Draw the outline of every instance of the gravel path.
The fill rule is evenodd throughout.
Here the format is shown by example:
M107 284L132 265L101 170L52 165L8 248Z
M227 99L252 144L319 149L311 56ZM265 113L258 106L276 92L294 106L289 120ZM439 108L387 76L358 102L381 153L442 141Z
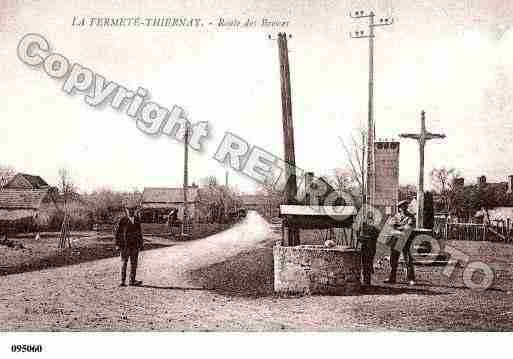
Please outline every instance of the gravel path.
M243 221L228 230L213 236L167 248L142 252L139 261L138 279L142 280L144 286L139 288L128 287L119 289L119 258L112 258L58 268L7 276L0 278L0 329L48 329L59 330L69 328L127 329L136 328L140 329L151 328L158 322L160 328L171 320L174 325L197 316L196 309L188 306L190 300L194 304L199 291L205 292L205 288L193 283L190 279L190 272L225 260L236 255L262 246L271 234L270 227L264 219L255 212L250 212ZM163 311L174 319L158 317Z

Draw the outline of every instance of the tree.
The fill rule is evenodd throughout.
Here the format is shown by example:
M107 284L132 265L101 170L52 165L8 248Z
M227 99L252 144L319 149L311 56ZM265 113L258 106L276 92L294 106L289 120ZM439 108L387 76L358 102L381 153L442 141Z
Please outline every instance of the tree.
M269 217L273 217L279 214L278 209L280 205L284 203L285 196L284 189L279 189L275 186L271 183L267 184L264 184L259 187L256 192L259 196L266 198L265 208L260 209L263 211L262 215Z
M461 176L458 170L453 168L440 167L442 168L434 168L430 173L433 189L440 195L440 209L449 213L455 213L461 208L463 197L463 189L455 185L455 180Z
M490 223L490 217L489 210L497 206L498 202L497 193L493 187L486 185L488 184L482 185L477 184L476 186L473 186L470 199L473 212L480 210L485 212L488 223Z
M340 168L332 169L332 175L325 176L328 180L330 184L336 191L340 191L344 192L351 193L358 187L358 183L355 183L355 178L351 171L344 169Z
M358 191L360 198L359 198L362 204L366 196L365 192L366 170L366 147L367 131L361 127L358 131L358 135L355 139L355 136L351 135L351 145L349 146L345 143L341 137L339 137L345 152L347 160L349 164L351 177L351 181Z
M92 219L96 222L113 222L115 218L123 209L123 194L107 188L102 188L84 196L92 211Z
M200 204L208 213L209 217L212 222L220 223L228 219L229 215L237 210L242 206L242 202L237 191L230 187L218 185L217 178L214 176L208 176L200 180L202 186L200 192Z
M2 188L15 176L16 172L13 167L9 166L0 165L0 189Z

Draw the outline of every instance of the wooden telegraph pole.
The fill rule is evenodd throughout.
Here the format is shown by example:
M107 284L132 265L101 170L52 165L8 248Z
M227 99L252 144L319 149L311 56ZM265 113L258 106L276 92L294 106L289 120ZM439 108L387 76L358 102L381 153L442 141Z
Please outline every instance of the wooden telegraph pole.
M374 12L355 11L349 15L355 19L369 18L369 28L367 34L363 31L357 31L350 34L350 38L365 39L369 39L369 68L368 91L368 113L367 146L367 159L366 178L365 182L366 186L365 194L363 198L364 212L367 204L372 206L374 204L375 186L375 148L374 150L375 134L374 107L373 108L374 96L374 42L375 35L374 31L376 27L393 25L393 19L387 18L382 18L375 22L375 16Z
M420 134L412 134L408 133L399 135L403 138L408 138L417 140L419 147L419 168L418 177L417 200L417 217L416 226L418 229L423 228L424 224L423 216L424 212L424 159L425 145L428 140L439 138L440 139L446 138L444 134L436 134L428 132L426 128L425 119L425 111L421 111L421 119Z
M188 153L189 131L189 125L186 121L186 126L184 140L184 168L183 187L184 209L183 215L182 228L182 236L186 235L186 228L188 217L188 200L187 196L188 180Z
M285 188L285 196L284 200L285 204L294 204L297 192L297 187L295 165L294 134L293 128L291 95L290 74L287 41L287 33L278 33L278 44L280 68L281 91L282 109L283 136L284 144L284 159L286 163L285 173L287 181ZM282 245L287 246L294 246L299 245L299 230L292 228L284 228L284 235Z

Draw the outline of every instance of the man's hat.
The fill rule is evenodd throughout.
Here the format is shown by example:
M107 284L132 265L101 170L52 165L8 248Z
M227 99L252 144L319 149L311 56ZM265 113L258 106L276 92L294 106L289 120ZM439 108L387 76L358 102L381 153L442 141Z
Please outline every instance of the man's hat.
M141 200L136 196L132 194L128 194L123 200L123 204L126 209L135 209L139 208Z
M407 208L409 206L409 202L407 200L403 200L399 202L398 202L397 206L398 208L405 207Z
M125 201L124 206L127 209L137 209L139 207L137 203L134 201L132 201L128 200L130 201Z

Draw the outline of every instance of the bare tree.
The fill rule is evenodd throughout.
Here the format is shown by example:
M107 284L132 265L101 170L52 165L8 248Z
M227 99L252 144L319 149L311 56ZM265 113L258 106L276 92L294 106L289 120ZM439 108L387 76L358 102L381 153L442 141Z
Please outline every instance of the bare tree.
M341 168L337 168L332 170L332 175L326 176L333 188L338 191L342 191L352 193L355 187L359 185L357 182L355 184L355 177L351 171L352 170L346 170Z
M460 177L460 174L458 170L453 168L440 167L442 168L434 168L430 173L432 184L434 189L440 196L442 204L442 208L449 213L454 211L458 201L457 200L460 196L455 186L454 186L456 178Z
M2 188L15 176L16 172L13 167L9 166L0 165L0 189Z
M358 131L357 137L351 134L351 145L347 145L341 137L339 137L345 152L347 161L348 161L352 176L352 182L356 184L359 188L359 193L363 204L365 197L366 163L365 165L366 155L366 145L367 131L361 127Z
M218 184L217 178L214 176L207 176L200 180L202 186L201 189L200 202L204 209L207 211L212 222L221 222L229 220L230 215L234 213L242 206L242 202L240 198L240 194L233 188Z

